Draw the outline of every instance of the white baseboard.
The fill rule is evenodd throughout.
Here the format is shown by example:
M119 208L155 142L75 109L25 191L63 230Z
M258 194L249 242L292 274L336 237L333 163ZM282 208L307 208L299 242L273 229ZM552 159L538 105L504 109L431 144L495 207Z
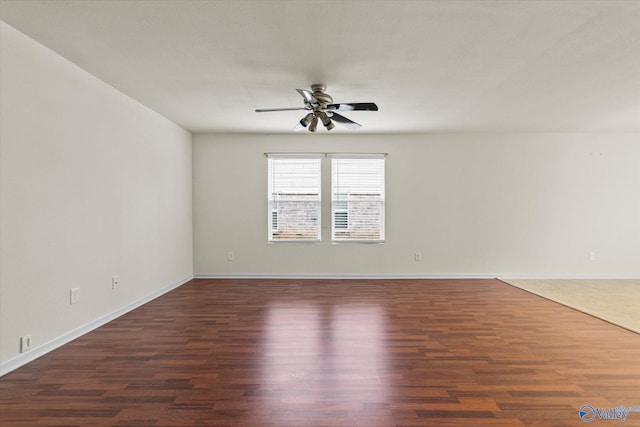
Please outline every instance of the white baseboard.
M194 279L302 279L364 279L492 279L496 278L496 274L476 273L453 273L449 274L198 274L194 275Z
M635 274L619 274L613 273L602 274L598 273L590 274L586 274L578 273L574 274L558 273L526 273L522 274L502 273L442 273L420 274L259 274L248 274L241 273L237 274L195 274L194 279L310 279L497 279L505 280L514 279L589 279L593 280L604 279L611 280L640 279L640 273Z
M194 278L190 276L164 288L154 292L139 300L98 318L80 327L50 341L34 348L11 359L1 364L0 365L0 377L32 361L81 336L131 311L188 282Z
M506 280L513 279L511 280L524 279L549 280L561 280L565 279L572 280L577 280L581 279L590 280L636 280L640 279L640 273L628 274L617 274L613 273L609 274L593 273L595 274L507 274L497 275L496 277L501 280Z

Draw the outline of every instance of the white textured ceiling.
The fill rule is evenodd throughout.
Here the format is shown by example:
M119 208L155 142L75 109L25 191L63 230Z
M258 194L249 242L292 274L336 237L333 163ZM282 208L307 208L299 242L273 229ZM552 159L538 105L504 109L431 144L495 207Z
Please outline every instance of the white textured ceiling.
M389 133L420 132L559 132L640 131L640 1L421 0L417 1L221 0L190 1L116 0L0 0L0 19L176 123L193 132L290 132L302 112L254 113L255 108L302 106L302 99L294 88L307 88L313 83L325 83L336 102L377 102L379 112L353 112L343 114L363 125L361 131L335 130L330 132Z

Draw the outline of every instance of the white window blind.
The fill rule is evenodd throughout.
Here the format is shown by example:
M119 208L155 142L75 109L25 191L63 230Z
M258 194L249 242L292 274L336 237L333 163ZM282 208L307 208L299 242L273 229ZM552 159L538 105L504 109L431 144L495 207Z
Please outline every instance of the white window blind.
M321 160L320 156L310 157L296 157L288 156L282 157L269 155L268 162L268 226L270 242L299 242L320 241L321 236L320 219L321 195Z
M373 156L360 158L347 156L347 157L333 156L332 164L332 242L384 242L385 184L385 156Z

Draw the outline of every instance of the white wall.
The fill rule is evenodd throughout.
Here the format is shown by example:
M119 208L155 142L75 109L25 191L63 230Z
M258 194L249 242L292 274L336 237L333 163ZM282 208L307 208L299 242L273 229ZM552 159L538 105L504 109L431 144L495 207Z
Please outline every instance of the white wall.
M30 333L36 349L109 315L190 278L193 274L192 261L191 134L117 91L4 23L0 23L1 34L0 81L1 144L0 207L0 364L15 360L19 353L19 337ZM80 302L70 306L69 289L80 288ZM121 288L112 291L110 278L119 275Z
M640 277L640 134L539 134L369 135L325 134L322 129L318 134L268 135L221 135L203 134L194 136L194 269L196 275L417 275L519 275ZM323 180L323 242L319 244L267 244L267 165L264 152L306 152L387 152L387 179L386 242L382 245L331 244L329 229L329 170L325 164ZM235 252L235 261L226 261L227 251ZM414 252L422 252L423 261L414 262ZM596 259L589 261L589 251L595 251Z

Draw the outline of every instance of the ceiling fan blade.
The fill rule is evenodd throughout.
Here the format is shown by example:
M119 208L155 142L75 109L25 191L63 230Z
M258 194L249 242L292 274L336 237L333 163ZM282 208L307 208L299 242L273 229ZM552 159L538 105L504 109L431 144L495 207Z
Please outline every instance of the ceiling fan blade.
M314 97L312 93L306 90L302 89L296 89L305 100L305 103L310 104L318 104L318 100Z
M303 107L293 107L291 108L283 108L263 109L256 109L255 112L266 112L285 111L304 110L308 110L311 108Z
M331 119L336 122L344 126L349 129L358 129L362 126L361 125L339 114L335 113L331 114Z
M374 103L341 103L337 104L331 104L327 105L327 110L334 111L378 111L378 106Z

